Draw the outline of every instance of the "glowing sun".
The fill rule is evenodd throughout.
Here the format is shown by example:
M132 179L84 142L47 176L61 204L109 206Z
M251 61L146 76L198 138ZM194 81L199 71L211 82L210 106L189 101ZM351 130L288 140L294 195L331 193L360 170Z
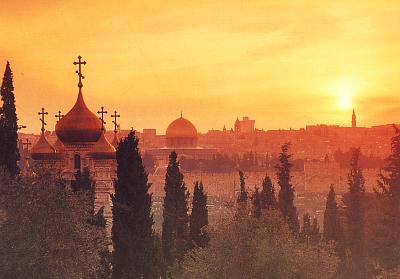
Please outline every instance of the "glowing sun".
M333 94L337 97L337 106L342 109L348 109L353 107L353 106L352 98L354 97L358 90L357 86L354 80L347 78L340 78L332 82L331 86L331 90Z

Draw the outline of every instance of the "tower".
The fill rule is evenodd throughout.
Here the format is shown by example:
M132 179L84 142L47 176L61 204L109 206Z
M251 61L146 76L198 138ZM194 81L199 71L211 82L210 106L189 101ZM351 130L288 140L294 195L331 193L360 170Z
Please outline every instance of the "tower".
M235 133L240 133L240 129L241 131L240 126L240 122L238 116L234 124L234 129Z
M356 122L356 115L354 110L353 108L352 119L352 128L356 128L357 127Z

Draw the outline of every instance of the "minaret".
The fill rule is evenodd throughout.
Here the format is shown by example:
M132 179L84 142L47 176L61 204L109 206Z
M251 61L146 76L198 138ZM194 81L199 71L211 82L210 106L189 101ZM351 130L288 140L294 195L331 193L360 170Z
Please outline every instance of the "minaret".
M353 108L352 119L352 128L356 128L357 127L356 122L356 115L354 110Z

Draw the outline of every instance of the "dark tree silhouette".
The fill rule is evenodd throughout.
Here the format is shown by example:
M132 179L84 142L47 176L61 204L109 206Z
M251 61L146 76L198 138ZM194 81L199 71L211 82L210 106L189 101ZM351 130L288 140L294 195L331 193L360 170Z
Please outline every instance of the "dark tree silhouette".
M264 209L268 210L272 210L277 208L277 204L275 194L275 189L269 176L267 175L266 175L263 181L261 195L261 208Z
M238 213L241 214L246 214L247 208L247 204L248 194L246 189L245 180L245 175L243 171L239 170L240 184L240 190L239 195L237 199L238 209Z
M400 261L400 197L400 129L394 125L395 133L391 142L391 153L386 160L386 165L382 170L379 176L378 185L377 189L375 191L382 201L385 206L383 209L381 222L380 222L376 239L378 249L377 253L382 260L381 264L385 265L388 268L395 268Z
M207 196L204 192L203 186L202 182L196 181L195 183L193 196L192 207L192 211L190 217L190 232L191 244L196 247L205 247L208 242L208 236L205 230L204 230L207 225L208 227L208 217L207 200Z
M113 278L156 278L157 271L157 267L151 264L155 256L154 253L153 217L151 210L151 194L147 193L150 186L148 183L148 176L144 168L138 146L138 139L133 131L126 138L119 143L116 154L117 166L117 179L115 183L115 195L112 196L113 206L113 218L112 237L114 250L113 255Z
M308 243L310 243L312 232L311 218L308 212L303 215L303 222L302 227L300 233L300 238L303 242Z
M20 157L18 147L18 128L14 94L13 77L9 62L7 62L0 92L2 101L2 108L0 111L0 164L6 168L10 176L14 179L19 173L19 169L17 163Z
M261 199L262 199L261 195L262 195L259 191L258 187L256 186L255 185L255 190L252 197L252 201L253 207L252 216L254 216L256 218L260 218L262 214L262 203Z
M183 175L180 170L176 152L171 152L164 185L165 195L163 209L162 242L162 249L165 262L167 266L171 266L175 260L180 260L189 247L189 222L187 201L189 194L185 185Z
M338 206L336 201L336 197L333 185L331 185L330 190L327 196L326 204L326 208L324 214L324 222L323 239L326 241L333 241L337 243L341 240L341 228L339 211Z
M318 244L320 242L321 236L320 230L317 218L314 218L311 227L311 238L310 236L311 243L316 244Z
M351 260L354 264L354 267L350 267L362 278L365 278L365 268L366 264L365 260L364 243L364 207L365 181L359 163L360 149L356 149L353 154L350 165L350 171L348 175L348 179L349 191L344 200L346 207L348 233L348 243L347 243L351 253Z
M299 225L297 211L294 205L294 189L291 183L291 176L290 172L293 165L290 161L293 155L289 153L290 143L285 143L281 148L281 152L279 156L279 164L275 167L277 171L276 173L278 181L278 185L280 186L279 197L279 207L284 217L287 221L292 231L296 233L299 232Z

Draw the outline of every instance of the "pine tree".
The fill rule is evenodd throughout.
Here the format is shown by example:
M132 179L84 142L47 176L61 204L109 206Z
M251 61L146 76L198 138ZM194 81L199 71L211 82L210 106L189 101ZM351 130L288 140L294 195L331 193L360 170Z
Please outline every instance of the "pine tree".
M165 180L165 195L163 209L162 241L162 249L165 263L169 266L173 264L175 260L180 260L188 249L189 245L189 222L187 201L189 194L185 185L183 175L180 170L176 152L171 152Z
M148 176L144 168L138 146L138 139L133 131L126 138L119 143L116 154L117 168L117 178L115 184L115 195L112 196L113 206L112 210L113 216L112 238L114 251L112 260L113 266L112 278L154 278L154 270L156 267L149 265L155 256L152 252L154 250L153 243L153 231L152 227L154 223L151 211L152 196L149 192Z
M283 216L287 221L292 231L296 233L299 231L299 225L296 207L294 205L294 189L291 183L291 176L290 172L293 165L290 161L293 155L289 154L290 143L285 143L281 148L281 152L279 156L279 164L275 167L277 171L276 173L278 181L278 185L280 186L279 199L279 207Z
M395 268L400 261L400 210L400 129L394 125L395 133L391 142L391 153L386 160L386 165L379 176L378 185L377 189L374 190L382 200L386 207L382 213L382 219L379 230L379 234L376 238L380 256L384 265L388 268Z
M19 169L17 163L20 157L18 147L18 128L14 94L13 77L9 62L7 62L5 71L0 91L3 104L0 113L0 165L4 165L13 179L19 174Z
M238 214L241 215L246 214L247 208L247 204L248 194L246 189L245 180L245 175L243 171L239 170L240 184L240 190L239 195L237 199L238 209Z
M275 194L275 189L269 176L267 175L266 175L263 181L261 195L261 208L264 209L268 210L272 210L277 208L277 204Z
M333 241L337 243L340 241L341 231L340 219L338 206L336 201L336 197L333 185L331 185L330 190L327 196L326 204L326 208L324 214L324 224L323 237L325 241Z
M262 214L262 213L261 194L257 186L255 186L255 190L252 197L253 210L252 215L253 216L256 218L260 218Z
M208 236L204 229L208 224L207 196L204 192L203 186L202 182L195 181L192 205L192 212L190 216L190 236L192 245L196 247L205 247L208 242Z
M349 192L345 198L347 220L348 234L348 244L351 254L352 261L354 261L356 273L360 275L360 278L364 278L365 272L365 268L364 237L364 205L365 181L360 167L359 166L360 149L357 149L353 152L350 164L350 170L348 177Z

